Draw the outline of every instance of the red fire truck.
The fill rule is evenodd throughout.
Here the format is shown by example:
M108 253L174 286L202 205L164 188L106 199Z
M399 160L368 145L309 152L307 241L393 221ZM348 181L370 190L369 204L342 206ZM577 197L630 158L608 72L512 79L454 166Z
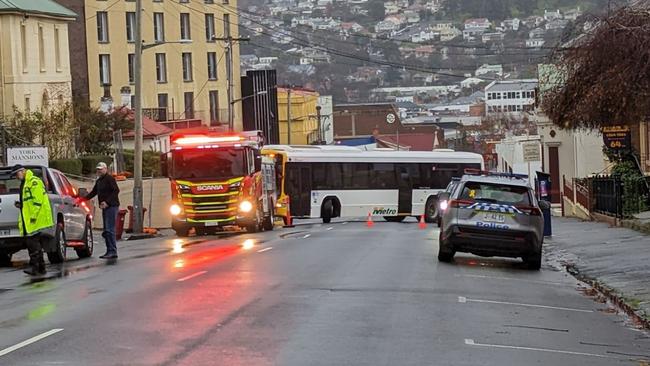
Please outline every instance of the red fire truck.
M226 226L238 226L250 232L273 229L273 209L275 202L275 193L274 174L267 174L260 151L263 139L259 131L244 132L237 134L226 134L206 130L205 132L177 134L172 135L170 153L166 155L166 170L171 182L172 202L170 209L172 216L172 227L179 236L187 236L193 227L198 235L211 233L222 230Z

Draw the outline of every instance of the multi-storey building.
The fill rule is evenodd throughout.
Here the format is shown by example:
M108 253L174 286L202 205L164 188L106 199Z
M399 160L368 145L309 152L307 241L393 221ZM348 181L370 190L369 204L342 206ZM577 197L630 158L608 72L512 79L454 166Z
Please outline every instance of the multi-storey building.
M47 0L36 2L0 0L0 115L12 115L14 107L21 111L47 110L49 106L71 102L71 86L70 63L68 55L68 23L76 18L76 14L53 1Z
M513 113L530 112L534 110L536 89L538 85L537 79L523 79L521 80L494 81L485 87L486 103L486 115L490 115L506 113Z
M239 45L234 40L231 50L223 39L238 36L237 0L185 0L179 1L143 0L142 37L145 47L142 58L142 104L145 114L159 121L179 119L200 119L206 124L227 124L229 117L228 105L233 105L232 110L235 130L241 130L240 84ZM70 57L75 67L72 73L74 94L98 106L103 98L110 96L124 105L119 96L127 90L133 97L135 76L135 28L136 22L135 1L56 0L81 15L70 27L71 41ZM231 75L230 88L228 75ZM229 89L233 94L228 97Z

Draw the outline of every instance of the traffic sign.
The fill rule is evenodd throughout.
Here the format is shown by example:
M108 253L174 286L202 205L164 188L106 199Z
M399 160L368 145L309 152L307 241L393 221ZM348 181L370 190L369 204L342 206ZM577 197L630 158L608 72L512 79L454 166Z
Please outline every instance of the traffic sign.
M390 124L393 124L395 122L396 118L395 114L391 113L388 113L386 116L386 122Z
M522 144L523 156L523 161L526 162L532 162L541 161L540 151L539 144L536 142L528 142L530 143L526 143Z

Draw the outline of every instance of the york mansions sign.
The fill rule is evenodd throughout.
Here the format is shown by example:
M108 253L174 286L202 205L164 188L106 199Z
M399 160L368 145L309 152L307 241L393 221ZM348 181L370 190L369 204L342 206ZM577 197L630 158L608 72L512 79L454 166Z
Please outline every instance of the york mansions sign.
M7 148L7 165L12 166L17 164L28 165L35 165L48 166L49 159L49 155L47 147L41 146L32 146L30 147L11 147Z

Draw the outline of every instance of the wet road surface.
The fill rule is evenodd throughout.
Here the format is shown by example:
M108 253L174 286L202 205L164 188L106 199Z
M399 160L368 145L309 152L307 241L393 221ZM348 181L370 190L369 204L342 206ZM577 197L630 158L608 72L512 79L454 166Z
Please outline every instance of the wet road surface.
M362 222L340 222L332 224L303 224L291 229L235 236L180 239L166 238L140 242L122 249L119 261L105 263L97 258L70 261L62 267L50 266L51 278L33 283L18 269L5 269L0 272L0 365L480 365L639 365L650 356L650 337L628 325L627 320L582 287L575 279L547 261L540 272L526 270L519 260L477 257L460 253L452 264L437 263L437 228L418 229L416 221L401 223L378 223L370 229Z

